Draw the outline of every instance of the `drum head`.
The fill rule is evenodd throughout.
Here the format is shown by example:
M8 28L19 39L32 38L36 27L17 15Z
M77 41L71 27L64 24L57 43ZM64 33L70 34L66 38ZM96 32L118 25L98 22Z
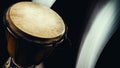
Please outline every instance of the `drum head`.
M46 39L52 39L57 38L63 36L63 35L65 32L65 25L61 17L55 12L49 8L39 4L31 2L21 2L17 3L11 6L7 12L6 15L6 20L7 20L9 24L11 29L16 33L19 35L24 37L23 33L24 34L26 34L36 37Z

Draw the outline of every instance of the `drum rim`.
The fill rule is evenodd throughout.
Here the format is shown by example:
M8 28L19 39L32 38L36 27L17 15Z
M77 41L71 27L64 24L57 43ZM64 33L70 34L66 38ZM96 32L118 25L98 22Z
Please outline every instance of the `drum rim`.
M67 32L68 28L66 24L65 27L66 25L65 30L65 31L63 35L64 36L59 37L57 41L54 41L54 38L50 39L48 38L49 39L45 38L46 39L42 38L41 38L29 35L25 33L24 34L23 36L21 36L14 32L11 28L7 21L6 19L4 23L5 23L5 28L6 26L7 30L10 34L11 35L16 39L20 39L24 40L35 43L39 44L44 45L57 44L63 42L61 41L65 41L63 40L67 38ZM22 37L24 36L24 38ZM53 39L53 41L51 40ZM41 41L42 40L44 41Z

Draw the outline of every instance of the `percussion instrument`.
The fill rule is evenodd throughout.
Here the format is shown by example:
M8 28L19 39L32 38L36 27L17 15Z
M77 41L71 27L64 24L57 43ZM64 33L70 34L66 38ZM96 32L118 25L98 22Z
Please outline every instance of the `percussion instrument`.
M57 44L61 43L64 39L66 32L66 26L63 20L62 19L56 12L49 8L40 4L35 3L31 2L19 2L14 4L10 7L9 7L5 15L5 19L4 23L7 29L6 32L8 44L7 45L8 51L14 64L19 67L27 67L39 64L41 62L51 53Z

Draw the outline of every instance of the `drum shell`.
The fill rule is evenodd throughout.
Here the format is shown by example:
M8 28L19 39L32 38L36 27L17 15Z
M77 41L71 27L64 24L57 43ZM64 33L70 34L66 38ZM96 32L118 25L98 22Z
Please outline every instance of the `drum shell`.
M14 62L20 66L21 66L25 67L30 66L34 64L37 65L38 64L46 58L54 49L55 48L51 45L53 44L49 45L37 44L23 39L21 38L16 38L7 30L6 29L7 41L8 45L7 43L7 49L11 57L13 58Z

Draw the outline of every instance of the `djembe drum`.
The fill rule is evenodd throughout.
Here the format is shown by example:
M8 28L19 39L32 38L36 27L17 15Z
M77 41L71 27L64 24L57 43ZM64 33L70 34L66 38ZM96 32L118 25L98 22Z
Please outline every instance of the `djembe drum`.
M26 67L31 68L35 66L33 65L37 65L41 63L53 50L57 44L61 43L64 39L64 37L66 33L66 26L63 21L61 17L55 12L52 10L51 9L39 4L31 2L18 2L10 7L7 11L5 15L5 19L4 23L6 27L6 34L8 43L7 48L9 49L7 49L10 55L10 57L4 66L5 68L9 67L8 68L13 66L13 68L15 67L22 68Z

